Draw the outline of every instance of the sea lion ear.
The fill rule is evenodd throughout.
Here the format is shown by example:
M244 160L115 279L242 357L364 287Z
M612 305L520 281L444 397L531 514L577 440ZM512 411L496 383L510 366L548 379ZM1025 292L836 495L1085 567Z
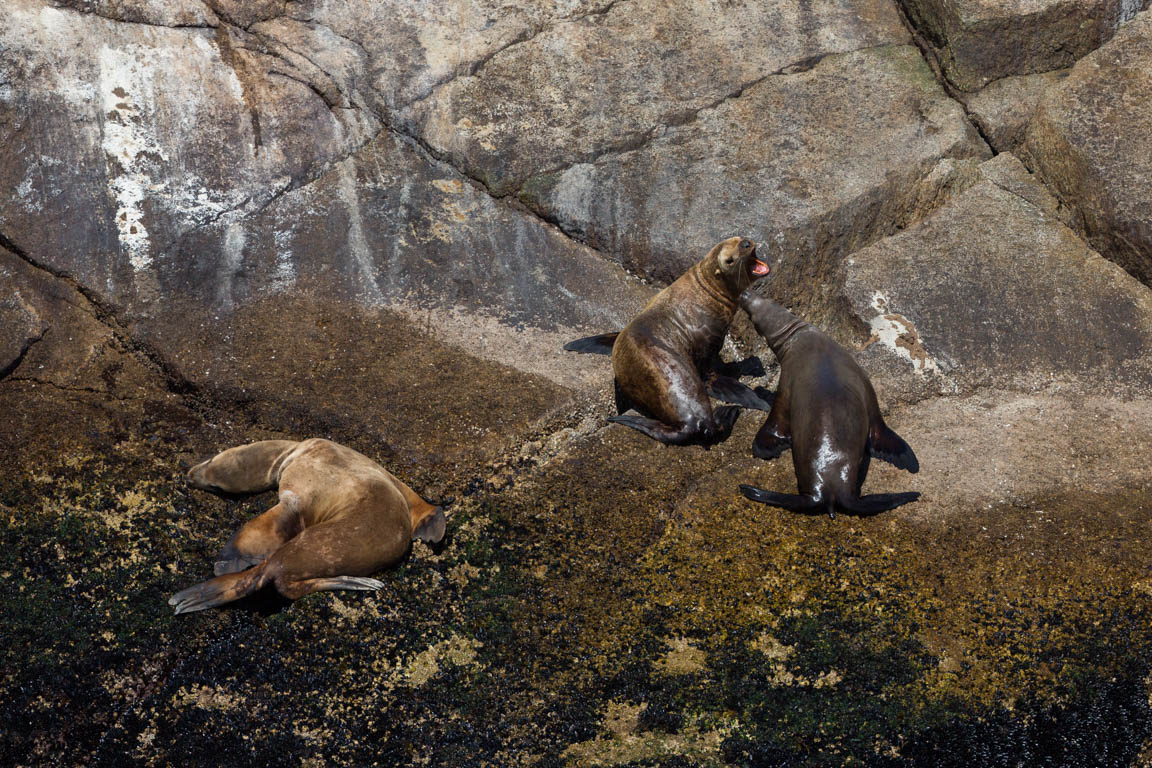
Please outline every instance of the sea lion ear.
M429 544L434 544L440 542L445 534L446 526L446 518L442 507L437 507L434 512L426 516L413 531L412 538L421 540Z

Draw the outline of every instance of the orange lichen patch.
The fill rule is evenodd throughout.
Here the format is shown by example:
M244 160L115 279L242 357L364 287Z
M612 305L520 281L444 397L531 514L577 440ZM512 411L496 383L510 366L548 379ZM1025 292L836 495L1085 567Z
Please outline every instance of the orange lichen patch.
M917 332L914 326L902 315L894 314L887 314L884 319L900 324L904 327L904 331L895 337L895 344L899 347L907 350L911 358L921 371L928 366L929 359Z

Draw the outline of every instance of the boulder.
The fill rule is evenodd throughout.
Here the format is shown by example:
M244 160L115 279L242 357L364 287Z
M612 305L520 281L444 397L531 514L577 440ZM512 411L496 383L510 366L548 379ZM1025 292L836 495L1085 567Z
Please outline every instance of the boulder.
M1152 292L1094 250L1058 218L1059 205L1013 155L1003 154L981 166L979 180L925 220L850 256L844 291L853 310L872 333L865 361L894 393L916 397L992 386L1032 391L1056 388L1084 392L1143 392L1152 376Z
M1077 215L1078 223L1095 249L1147 284L1152 284L1152 208L1146 191L1152 186L1152 12L1144 12L1122 29L1112 41L1075 65L1066 79L1046 92L1027 130L1027 152L1036 170Z
M902 5L912 23L935 54L945 75L954 86L963 91L975 91L1000 78L1044 72L1067 67L1111 38L1120 25L1148 6L1148 0L1038 0L1026 4L1002 0L903 0Z

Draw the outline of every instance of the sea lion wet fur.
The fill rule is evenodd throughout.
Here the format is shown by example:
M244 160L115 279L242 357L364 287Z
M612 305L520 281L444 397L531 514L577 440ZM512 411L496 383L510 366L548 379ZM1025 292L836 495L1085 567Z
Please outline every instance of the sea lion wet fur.
M754 440L753 453L761 459L774 459L791 446L799 495L778 493L746 485L739 486L748 499L791 510L807 512L842 511L861 515L874 514L919 499L919 492L860 495L871 455L914 473L920 468L912 448L883 422L874 389L867 375L847 351L833 339L780 306L750 290L741 295L742 305L777 357L781 367L779 384L770 413Z
M609 420L626 425L664 443L710 445L728 437L740 409L726 405L713 411L709 395L744 406L766 410L770 406L742 383L722 373L718 353L738 305L739 294L755 280L768 273L768 266L756 257L756 244L747 238L734 237L717 244L707 255L656 296L621 332L579 339L564 346L568 351L595 352L611 350L618 414ZM743 373L739 365L724 372ZM624 413L631 408L638 414Z

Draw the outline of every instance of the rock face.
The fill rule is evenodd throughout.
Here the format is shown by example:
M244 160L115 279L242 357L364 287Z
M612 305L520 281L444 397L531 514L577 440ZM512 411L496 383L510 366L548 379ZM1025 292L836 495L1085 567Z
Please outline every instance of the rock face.
M763 241L779 265L771 279L773 295L826 320L834 317L819 287L835 285L842 256L924 215L939 203L964 169L989 153L955 102L948 99L913 46L891 46L825 57L809 71L773 76L639 148L530 180L521 195L527 203L571 234L619 257L627 268L667 280L682 272L711 243L731 232L746 232Z
M1027 126L1046 90L1059 82L1068 75L1068 70L1056 70L1033 75L1011 76L996 80L976 93L961 95L969 112L992 148L999 152L1019 152L1025 142Z
M631 766L1139 764L1152 754L1149 452L1152 445L1152 291L1147 287L1148 13L1140 14L1092 54L1140 4L906 5L916 36L890 0L565 0L340 0L5 0L0 5L0 318L0 700L12 716L0 732L3 765L256 765ZM873 518L795 516L746 502L737 484L793 489L792 457L759 462L748 448L764 416L744 411L730 439L710 450L665 447L605 420L614 412L609 357L563 353L566 340L621 328L657 290L723 238L739 233L757 239L774 270L759 286L858 351L890 424L915 447L923 469L915 477L874 460L864 492L921 491L919 502ZM272 498L224 499L186 489L186 468L232 444L318 435L369 454L449 513L448 537L436 551L418 543L378 593L319 593L287 606L266 595L229 610L175 618L165 598L209 575L219 546ZM741 313L724 355L764 350L770 388L776 367Z
M178 238L235 210L255 210L290 186L297 185L372 136L378 126L374 117L357 108L321 98L298 68L250 36L228 27L167 27L125 24L25 0L5 4L1 45L6 50L3 79L7 84L3 141L12 151L2 173L7 196L2 208L5 231L23 247L45 254L51 266L105 287L114 297L156 299L154 267ZM39 175L52 168L52 182L38 184Z
M910 19L934 51L946 76L953 85L963 91L974 91L999 78L1044 72L1066 67L1107 41L1120 25L1148 6L1147 0L1040 0L1024 3L995 0L961 0L954 2L939 0L903 0L902 4Z
M1092 245L1148 285L1152 281L1152 209L1145 191L1152 180L1152 13L1144 12L1122 30L1113 41L1076 64L1065 81L1045 94L1028 129L1027 148L1039 172L1076 214Z
M446 155L498 195L514 192L531 177L630 149L674 126L693 121L701 111L742 95L751 86L791 68L806 68L826 55L907 41L893 5L883 2L848 3L838 0L771 5L737 3L723 12L699 13L697 2L639 0L616 4L581 19L554 24L406 107L402 115L436 152Z

